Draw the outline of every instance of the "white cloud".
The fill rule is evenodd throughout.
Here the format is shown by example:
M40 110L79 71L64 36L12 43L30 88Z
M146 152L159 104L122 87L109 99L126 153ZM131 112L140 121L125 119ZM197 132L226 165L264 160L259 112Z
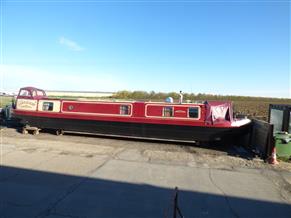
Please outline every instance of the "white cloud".
M24 66L18 65L0 65L0 70L3 87L3 91L10 92L17 92L21 87L28 86L32 86L43 89L50 90L61 90L84 91L116 91L127 87L121 78L114 76L109 73L102 73L94 72L94 75L89 73L86 74L73 72L68 73L54 72L50 72L43 69Z
M59 43L64 46L65 46L71 50L76 51L81 51L85 49L79 45L74 41L66 38L64 37L60 37L59 39Z

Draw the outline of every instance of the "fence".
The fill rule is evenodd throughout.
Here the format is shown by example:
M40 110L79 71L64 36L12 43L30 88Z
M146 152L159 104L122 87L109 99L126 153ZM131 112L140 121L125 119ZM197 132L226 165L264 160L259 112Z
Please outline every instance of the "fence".
M260 155L264 159L270 156L274 145L273 131L274 125L261 120L254 119L252 120L253 126L251 136L250 144L251 148L257 151Z

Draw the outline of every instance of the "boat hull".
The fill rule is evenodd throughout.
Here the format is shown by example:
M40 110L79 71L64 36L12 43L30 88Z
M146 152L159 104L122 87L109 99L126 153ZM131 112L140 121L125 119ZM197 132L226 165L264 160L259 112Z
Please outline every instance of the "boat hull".
M15 113L14 117L19 120L22 125L27 125L37 127L41 129L48 129L69 131L108 135L149 139L173 140L178 141L196 141L202 142L235 138L246 135L250 132L251 125L247 124L240 127L229 127L193 126L177 125L155 124L125 122L100 121L92 120L57 118L35 116L17 115Z

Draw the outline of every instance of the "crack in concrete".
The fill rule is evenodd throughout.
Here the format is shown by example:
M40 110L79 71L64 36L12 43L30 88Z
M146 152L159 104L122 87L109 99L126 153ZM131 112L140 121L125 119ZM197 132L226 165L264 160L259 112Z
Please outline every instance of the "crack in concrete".
M291 184L288 183L283 177L280 172L272 171L264 169L261 169L260 172L260 174L270 181L271 181L272 184L277 188L280 195L281 199L287 203L290 203L291 201ZM275 178L267 174L271 172L276 174L276 182L275 180L274 182Z
M56 213L52 213L49 215L53 215L67 218L83 218L85 217L76 216L68 214Z
M2 200L1 204L3 205L7 205L15 207L30 207L33 205L31 204L20 204L8 201L3 202Z
M51 212L55 209L57 205L69 195L75 191L81 185L89 178L87 177L85 177L78 182L70 186L65 193L62 194L55 202L51 204L44 210L39 213L34 217L38 218L45 217L51 214Z
M209 167L209 178L212 184L222 193L229 208L231 213L234 217L239 218L239 216L232 207L229 199L227 195L223 190L223 189L216 184L211 174L211 170Z

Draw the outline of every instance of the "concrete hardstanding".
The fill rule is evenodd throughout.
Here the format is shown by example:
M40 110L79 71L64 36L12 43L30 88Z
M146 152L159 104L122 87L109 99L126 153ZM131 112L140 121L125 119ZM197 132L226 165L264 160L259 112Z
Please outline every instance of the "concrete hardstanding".
M290 164L281 164L275 168L267 165L258 159L248 160L248 153L242 149L227 148L212 150L186 145L92 137L65 135L60 137L43 133L37 136L27 135L22 135L11 129L4 129L2 133L0 180L0 217L48 217L52 218L77 217L171 217L173 192L175 186L179 187L179 205L184 217L290 217L291 212L290 179Z

